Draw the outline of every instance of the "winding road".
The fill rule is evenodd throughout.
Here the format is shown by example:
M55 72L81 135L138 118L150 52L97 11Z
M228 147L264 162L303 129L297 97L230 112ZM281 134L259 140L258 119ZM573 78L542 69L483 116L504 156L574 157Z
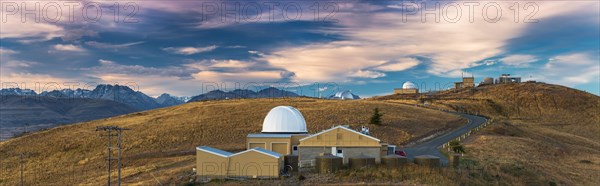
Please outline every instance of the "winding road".
M448 142L466 133L472 129L477 127L487 122L487 119L483 117L471 115L460 113L450 112L446 112L448 113L455 114L468 119L468 123L447 133L438 136L434 138L424 142L405 148L400 149L407 153L407 157L411 162L415 156L424 155L432 155L440 157L440 162L443 166L448 164L448 158L442 154L437 148Z

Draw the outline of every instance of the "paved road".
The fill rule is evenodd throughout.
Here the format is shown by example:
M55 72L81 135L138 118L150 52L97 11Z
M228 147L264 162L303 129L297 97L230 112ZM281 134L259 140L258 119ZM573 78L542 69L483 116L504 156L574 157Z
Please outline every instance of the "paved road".
M462 126L447 133L436 137L430 140L412 146L407 148L402 149L407 153L408 159L412 161L415 156L424 155L432 155L440 157L440 161L442 165L448 165L448 158L441 154L438 148L444 144L462 135L469 131L473 128L477 127L485 123L487 119L483 117L465 114L460 113L448 112L454 114L455 114L468 119L468 124Z

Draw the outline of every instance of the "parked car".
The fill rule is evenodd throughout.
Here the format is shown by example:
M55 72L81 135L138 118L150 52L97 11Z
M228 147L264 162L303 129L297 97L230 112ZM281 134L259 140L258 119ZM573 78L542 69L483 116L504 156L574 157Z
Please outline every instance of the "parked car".
M404 151L400 150L396 150L395 153L395 154L406 157L407 155L408 154Z

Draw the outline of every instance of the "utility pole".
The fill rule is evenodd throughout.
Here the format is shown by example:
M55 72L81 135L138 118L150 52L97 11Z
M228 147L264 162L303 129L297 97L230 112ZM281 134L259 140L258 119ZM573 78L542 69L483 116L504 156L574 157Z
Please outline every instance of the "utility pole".
M23 158L24 154L22 152L20 155L20 174L21 182L21 186L24 186L24 175L23 172L24 174L23 170L24 172L24 167L23 162L24 164Z
M95 131L107 131L107 142L108 140L107 149L108 154L107 161L108 164L107 167L108 176L107 185L110 186L111 180L111 162L112 160L117 160L118 166L117 165L118 173L118 186L120 186L121 162L120 163L121 158L122 140L122 131L125 130L129 130L131 129L126 129L115 126L97 126ZM117 142L117 146L111 146L111 136L117 136L118 140ZM111 153L114 149L118 150L118 154L116 159L115 158L111 158ZM117 132L117 134L111 134L111 130Z

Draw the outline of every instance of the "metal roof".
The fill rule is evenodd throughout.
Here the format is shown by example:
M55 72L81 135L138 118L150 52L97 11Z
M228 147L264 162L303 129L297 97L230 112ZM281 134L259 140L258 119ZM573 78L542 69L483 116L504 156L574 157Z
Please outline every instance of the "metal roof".
M326 130L324 130L320 132L309 136L301 139L298 141L302 141L322 134L339 128L344 129L357 134L364 136L377 141L378 142L380 142L380 140L374 137L358 132L350 128L345 126L340 125Z
M255 148L250 149L236 153L230 156L236 156L240 154L246 153L252 151L254 151L260 153L276 158L280 158L282 155L278 153L264 149L259 147L255 147Z
M293 135L291 134L270 134L262 133L260 134L248 134L247 137L252 138L259 138L263 137L268 138L289 138Z
M258 147L252 149L250 150L255 150L259 152L264 153L271 156L276 157L278 158L282 156L281 154L271 151Z
M227 157L233 155L233 153L232 153L218 149L206 146L200 146L196 148L198 149L197 150L205 151L206 152L220 156L225 157Z

